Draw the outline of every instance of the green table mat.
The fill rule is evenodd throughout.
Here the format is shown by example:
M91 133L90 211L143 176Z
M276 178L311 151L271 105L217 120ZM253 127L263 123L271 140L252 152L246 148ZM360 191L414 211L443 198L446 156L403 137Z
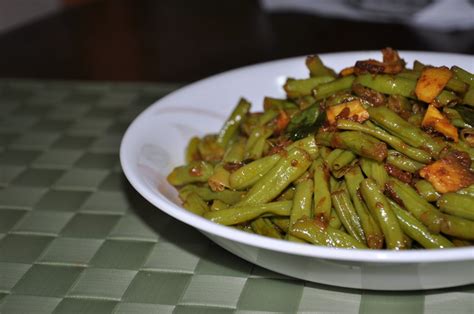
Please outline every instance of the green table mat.
M296 313L474 313L474 285L442 290L411 292L376 292L337 288L293 279L253 265L223 250L192 228L169 217L145 201L130 186L121 172L118 155L121 137L134 117L152 103L179 86L160 84L125 84L46 81L0 80L0 313Z

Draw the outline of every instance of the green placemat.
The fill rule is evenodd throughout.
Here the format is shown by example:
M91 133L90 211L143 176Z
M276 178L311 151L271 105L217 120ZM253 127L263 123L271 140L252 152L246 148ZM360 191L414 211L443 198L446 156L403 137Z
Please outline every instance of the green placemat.
M195 230L165 215L145 201L129 186L120 169L118 151L122 134L135 116L153 102L179 86L159 84L127 84L2 80L0 84L0 313L273 313L474 313L474 285L451 289L403 293L372 292L338 288L306 282L286 277L255 266L221 249Z

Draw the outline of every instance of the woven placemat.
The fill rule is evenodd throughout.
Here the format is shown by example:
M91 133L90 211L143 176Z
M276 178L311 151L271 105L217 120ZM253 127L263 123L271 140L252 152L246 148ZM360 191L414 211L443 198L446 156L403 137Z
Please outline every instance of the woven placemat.
M151 103L179 86L159 84L123 84L43 81L3 80L0 84L0 313L309 313L474 313L474 285L444 290L403 293L373 292L338 288L296 280L255 266L218 247L194 229L167 216L142 199L129 185L121 171L118 154L121 137L133 118Z

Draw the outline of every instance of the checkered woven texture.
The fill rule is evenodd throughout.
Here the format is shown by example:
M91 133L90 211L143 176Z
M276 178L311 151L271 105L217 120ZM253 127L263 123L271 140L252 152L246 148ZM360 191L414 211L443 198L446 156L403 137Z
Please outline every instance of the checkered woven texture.
M152 103L179 86L158 84L126 84L0 80L0 313L9 313L297 313L474 313L474 285L443 290L402 293L372 292L331 287L289 278L250 264L215 245L194 229L169 217L145 201L131 188L121 172L118 155L121 136L136 115Z

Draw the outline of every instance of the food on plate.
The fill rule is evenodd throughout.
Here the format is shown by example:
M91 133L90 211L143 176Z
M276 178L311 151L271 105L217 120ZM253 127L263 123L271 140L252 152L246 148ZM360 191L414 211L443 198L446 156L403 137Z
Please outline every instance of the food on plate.
M338 73L326 66L317 55L305 58L309 74L307 78L289 78L282 87L286 94L285 98L264 97L262 111L252 112L250 102L241 98L218 133L191 138L185 153L185 165L174 168L168 177L168 182L177 188L184 208L211 221L247 232L290 241L338 248L399 250L447 248L474 244L474 75L459 67L425 65L417 60L410 69L395 49L385 48L382 52L382 60L359 60Z

